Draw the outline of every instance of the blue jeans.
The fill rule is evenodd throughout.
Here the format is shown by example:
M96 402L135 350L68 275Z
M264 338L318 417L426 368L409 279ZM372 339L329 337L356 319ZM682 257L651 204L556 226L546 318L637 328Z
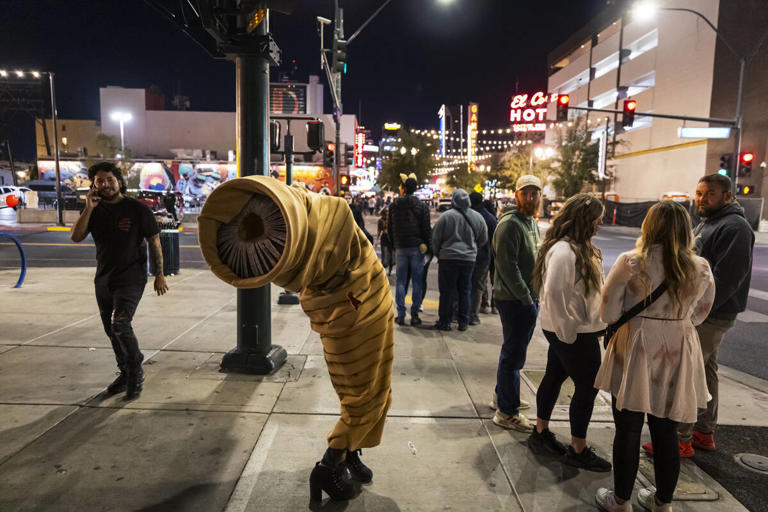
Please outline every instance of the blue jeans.
M450 260L440 260L438 270L438 282L440 295L438 312L439 316L438 323L447 326L451 324L455 303L458 296L458 321L460 325L467 325L469 321L471 287L471 280L475 262L470 261Z
M498 403L498 410L509 415L515 415L519 412L520 400L520 371L523 367L526 359L527 349L533 333L539 309L538 304L524 305L518 301L494 299L501 319L503 332L503 342L498 363L496 392Z
M412 299L411 314L418 314L423 298L422 293L422 278L424 263L424 258L418 247L396 248L396 259L397 263L396 274L396 295L397 317L404 317L406 312L405 298L406 292L406 286L410 276L412 284Z

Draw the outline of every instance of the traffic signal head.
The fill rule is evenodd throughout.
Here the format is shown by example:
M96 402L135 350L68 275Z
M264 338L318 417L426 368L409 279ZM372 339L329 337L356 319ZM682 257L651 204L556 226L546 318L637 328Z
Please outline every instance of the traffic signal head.
M280 141L281 127L280 123L276 120L270 120L270 148L272 152L280 150Z
M324 136L324 125L322 121L311 121L307 123L307 144L310 149L317 152L323 148Z
M726 154L721 154L720 159L720 166L718 172L718 174L729 176L733 168L732 165L732 153L724 153Z
M340 178L341 186L348 186L349 182L349 177L346 175L342 175Z
M347 146L345 150L345 165L349 167L355 166L354 165L354 151L353 147Z
M752 168L752 164L754 160L754 154L750 152L745 152L740 154L739 158L738 175L740 177L747 177L751 176Z
M737 184L737 195L752 195L754 192L754 187L750 185L739 184L738 186Z
M632 127L634 121L635 111L638 103L634 100L628 99L623 102L622 128Z
M347 68L346 64L347 56L347 41L338 39L334 35L332 59L332 68L334 73L346 73Z
M562 94L558 96L556 110L556 118L557 122L567 121L568 115L568 109L570 100L569 95Z
M325 167L330 167L330 168L334 167L334 161L335 143L327 143L325 149L323 156L323 162Z

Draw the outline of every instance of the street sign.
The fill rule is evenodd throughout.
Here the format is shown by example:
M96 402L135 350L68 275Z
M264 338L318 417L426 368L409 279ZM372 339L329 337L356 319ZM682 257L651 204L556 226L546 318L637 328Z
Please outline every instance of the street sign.
M730 137L731 127L680 127L678 130L678 134L680 138L697 138L726 139Z
M607 125L605 130L601 131L600 136L598 150L599 148L598 157L598 177L601 181L606 178L607 142Z

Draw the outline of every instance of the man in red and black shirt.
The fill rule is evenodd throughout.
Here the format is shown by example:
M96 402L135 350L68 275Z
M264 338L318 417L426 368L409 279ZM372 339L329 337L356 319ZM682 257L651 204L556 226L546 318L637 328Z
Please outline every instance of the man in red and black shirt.
M91 167L88 172L92 187L86 197L86 205L71 232L71 239L75 242L81 242L90 232L96 245L97 270L94 281L97 301L104 329L111 341L120 374L107 389L111 395L125 390L127 400L137 397L142 390L143 374L141 366L143 359L131 322L144 290L147 280L147 266L146 262L147 246L145 240L149 242L150 259L154 281L154 288L158 295L166 293L168 288L163 272L163 261L158 226L150 209L142 203L124 195L126 188L120 169L110 162L102 162Z

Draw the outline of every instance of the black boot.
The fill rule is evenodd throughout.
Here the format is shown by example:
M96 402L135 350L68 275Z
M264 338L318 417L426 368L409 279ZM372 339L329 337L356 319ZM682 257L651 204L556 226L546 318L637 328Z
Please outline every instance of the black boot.
M355 451L347 451L346 456L346 465L350 472L352 479L364 484L370 483L372 480L372 470L369 468L361 461L359 456L362 454L362 450L357 450Z
M124 365L118 365L119 370L119 374L117 378L107 387L107 394L113 395L125 391L126 387L127 378L126 377L126 370Z
M351 499L355 493L355 488L352 482L345 478L346 470L346 465L341 462L346 450L328 448L322 460L317 463L310 476L310 501L322 501L322 491L325 491L333 501L342 501Z
M131 400L138 397L143 389L144 373L140 363L138 366L128 366L126 374L126 391L125 400Z

